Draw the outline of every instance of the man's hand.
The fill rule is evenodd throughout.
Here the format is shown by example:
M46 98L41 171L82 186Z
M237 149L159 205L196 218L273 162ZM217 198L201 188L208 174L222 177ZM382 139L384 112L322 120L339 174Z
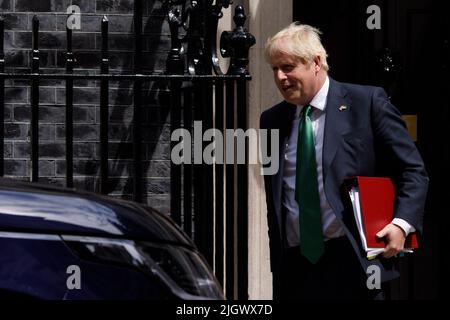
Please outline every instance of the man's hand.
M391 258L399 253L403 250L406 237L405 233L402 228L394 224L390 223L377 233L376 235L379 239L385 237L388 243L385 248L383 253L383 257L387 258Z

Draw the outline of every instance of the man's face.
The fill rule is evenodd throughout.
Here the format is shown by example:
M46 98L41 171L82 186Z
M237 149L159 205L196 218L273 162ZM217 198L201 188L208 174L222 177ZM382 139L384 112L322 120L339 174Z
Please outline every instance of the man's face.
M320 78L318 75L318 67L317 62L313 61L312 63L306 64L298 58L292 55L282 52L277 52L272 58L270 62L273 71L275 83L286 101L296 105L304 105L308 104L320 89L321 83Z

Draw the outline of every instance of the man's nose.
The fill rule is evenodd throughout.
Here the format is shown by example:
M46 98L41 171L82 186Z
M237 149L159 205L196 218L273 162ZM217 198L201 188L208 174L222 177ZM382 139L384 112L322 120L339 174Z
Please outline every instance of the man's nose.
M280 81L287 79L287 77L285 73L281 70L277 70L276 74L276 78Z

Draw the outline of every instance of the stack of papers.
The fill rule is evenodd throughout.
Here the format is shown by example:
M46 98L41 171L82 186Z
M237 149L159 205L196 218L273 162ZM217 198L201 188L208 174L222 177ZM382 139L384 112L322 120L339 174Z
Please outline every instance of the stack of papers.
M352 206L357 228L360 236L362 246L366 253L368 259L374 259L378 254L383 253L386 245L383 239L379 239L375 234L383 229L386 225L392 222L393 216L395 193L392 181L388 178L358 176L353 178L347 179L346 184L349 197ZM413 249L418 247L417 238L415 233L410 233L406 239L403 252L413 252Z

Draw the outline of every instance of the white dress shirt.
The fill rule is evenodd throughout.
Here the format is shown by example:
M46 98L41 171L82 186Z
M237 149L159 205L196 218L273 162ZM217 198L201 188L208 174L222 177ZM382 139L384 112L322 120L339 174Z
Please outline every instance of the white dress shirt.
M337 219L325 196L323 180L322 158L324 131L326 115L325 111L327 98L329 89L329 78L327 77L322 87L309 104L314 107L310 116L314 133L316 161L317 165L317 174L324 241L345 235L344 230L340 223ZM300 116L303 106L297 106L296 115L292 121L292 128L285 150L285 161L282 186L283 189L282 204L286 209L286 236L288 247L298 246L300 241L299 230L299 207L295 197L295 184L296 162L297 145L298 131ZM403 219L396 218L391 222L402 228L406 234L415 231L413 227Z

